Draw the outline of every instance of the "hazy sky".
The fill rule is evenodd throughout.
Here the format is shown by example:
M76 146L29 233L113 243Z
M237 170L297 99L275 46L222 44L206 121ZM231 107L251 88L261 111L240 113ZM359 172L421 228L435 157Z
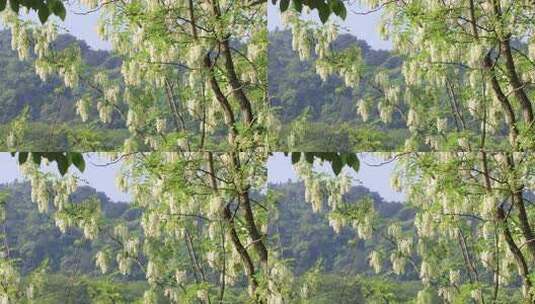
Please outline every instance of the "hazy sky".
M86 12L88 11L75 5L69 5L66 19L63 24L68 30L72 34L80 39L84 40L94 49L111 49L111 43L102 40L97 36L96 31L96 26L99 15L99 13L95 12L83 15L77 13Z
M356 13L366 12L365 8L355 5L353 5L349 8L346 20L342 22L340 18L336 18L343 28L345 32L349 32L360 39L366 40L374 49L391 49L392 45L391 42L382 40L379 36L378 31L378 24L380 19L381 11L373 12L368 14L362 15ZM278 27L282 28L280 12L277 6L272 5L270 0L268 8L268 28L272 30ZM307 18L319 20L317 10L314 10L311 15L308 15Z
M60 24L70 33L80 39L84 40L94 49L110 49L110 43L102 40L96 35L96 25L99 15L98 11L85 14L87 10L76 5L72 5L67 4L68 13L65 21ZM355 14L355 12L366 12L365 8L354 5L349 8L347 18L341 24L346 31L366 41L375 49L391 49L391 43L380 38L378 34L377 27L380 17L381 11L374 12L364 15ZM280 19L280 10L269 1L268 10L268 28L272 30L278 27L282 27ZM317 20L317 10L307 17ZM32 18L37 19L35 13L32 13Z
M382 163L383 161L367 153L359 153L360 165L360 169L358 173L347 167L343 169L353 177L356 185L362 185L373 191L378 192L386 201L402 201L406 198L404 194L393 190L390 185L390 176L395 166L395 161L384 165L374 166ZM268 160L268 180L273 183L278 183L285 182L289 180L296 181L297 177L292 167L290 158L281 153L276 153ZM330 165L319 166L318 164L317 169L321 171L332 173Z
M81 175L76 168L71 167L71 172L75 173L83 179L83 183L105 193L114 201L127 201L131 198L127 193L121 192L117 189L115 182L116 175L122 163L111 164L104 166L100 165L107 164L107 160L101 158L94 154L86 154L86 171ZM353 170L346 169L355 179L355 184L360 184L367 187L373 191L377 192L387 200L392 201L402 201L405 195L392 190L389 183L389 178L395 163L384 165L378 167L367 165L370 164L377 164L382 162L368 154L360 154L361 164L361 168L356 175ZM269 159L268 166L268 180L272 183L279 183L297 179L289 157L285 157L282 153L277 153ZM4 183L11 182L17 179L22 180L16 160L8 153L0 153L0 183ZM55 163L46 170L53 172L57 172ZM326 166L320 167L317 169L331 172L330 167Z
M78 170L71 166L70 170L78 175L86 182L81 184L89 185L93 187L98 191L105 192L113 201L127 201L131 198L127 193L121 192L117 189L115 182L116 173L117 173L120 167L120 163L103 166L97 166L107 163L107 160L97 157L96 154L86 154L86 171L81 175ZM14 181L16 179L22 180L23 178L19 171L16 159L12 157L9 153L0 153L0 183L5 183ZM57 172L56 165L55 164L48 167L50 171Z
M67 9L67 13L65 21L61 21L58 17L52 15L48 18L57 22L63 30L84 41L90 45L92 49L111 49L111 43L101 40L96 33L96 27L99 16L99 11L92 12L75 4L69 4L68 2L64 2ZM37 14L32 10L27 17L38 22ZM0 30L2 27L0 24Z
M84 40L94 49L110 49L110 43L102 40L96 35L96 25L99 16L98 12L79 14L88 11L75 5L68 5L66 21L60 23L68 32L80 39ZM353 11L361 11L365 10L356 6L349 9L347 20L341 23L349 32L361 39L366 40L374 49L386 49L391 48L391 43L380 39L377 33L377 28L380 12L363 15L355 15ZM99 158L92 154L87 164L87 168L83 176L90 186L106 193L112 200L129 200L128 194L119 192L115 186L115 176L120 164L101 167L96 166L91 163L105 163L105 160ZM386 200L403 200L403 194L394 192L389 185L389 177L393 164L377 167L371 167L362 162L360 172L354 175L360 183L374 191L379 192ZM283 182L289 179L295 180L296 178L289 159L279 153L270 159L268 166L270 182ZM21 177L15 160L7 153L0 153L0 183L8 182ZM268 26L270 30L281 27L280 14L277 7L269 4L268 11ZM368 159L371 163L380 161L363 154L364 159ZM33 12L29 18L37 19ZM317 18L312 15L306 18ZM314 11L313 15L317 15Z

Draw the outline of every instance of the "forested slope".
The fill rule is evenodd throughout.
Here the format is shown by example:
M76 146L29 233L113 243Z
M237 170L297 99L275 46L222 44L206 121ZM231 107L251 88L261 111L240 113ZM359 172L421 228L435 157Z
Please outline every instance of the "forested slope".
M97 122L98 113L95 109L89 113L90 121L96 121L89 124L82 124L80 117L76 113L76 102L84 92L84 88L70 89L65 87L61 80L55 76L43 81L37 76L31 61L34 57L32 53L30 61L20 61L16 52L11 49L11 33L7 30L1 30L0 35L0 100L0 132L7 134L12 128L16 121L23 120L27 122L24 132L24 147L30 148L61 150L73 149L88 150L109 149L120 144L126 133L124 122L119 115L115 116L111 124L104 124ZM92 50L85 42L70 35L65 34L58 36L53 46L58 49L75 46L79 48L80 53L91 70L106 70L113 74L118 72L120 68L120 59L106 51L98 50ZM6 145L0 141L0 147Z
M379 114L375 111L370 112L370 120L365 124L357 114L357 101L366 94L377 94L377 88L370 85L377 69L385 69L395 74L400 72L401 59L386 50L376 50L370 47L366 42L348 34L340 35L333 44L333 48L340 50L353 46L360 48L364 65L364 70L357 90L346 87L342 79L333 75L324 82L316 72L314 65L315 58L301 62L297 53L292 48L292 37L290 32L277 30L269 33L269 92L272 104L276 109L284 131L281 146L286 146L284 135L286 135L291 124L303 114L307 112L306 123L307 132L299 143L299 150L316 151L367 150L375 150L379 148L393 149L403 143L400 136L406 132L399 115L394 115L392 123L385 126L379 122Z
M42 287L44 292L39 294L39 303L94 303L99 299L110 298L120 299L126 302L132 301L142 295L145 283L137 282L144 278L143 274L136 268L131 275L124 277L116 273L106 277L101 276L95 264L95 255L101 248L114 245L108 238L92 242L84 239L82 232L75 229L68 229L65 234L59 230L50 214L38 212L36 203L31 202L30 187L28 183L17 183L0 185L0 191L9 193L6 203L6 221L4 225L7 237L6 242L10 256L15 259L22 274L26 276L38 275L42 269L47 275ZM123 202L111 202L105 194L88 187L81 187L70 197L73 202L81 202L86 199L95 198L100 202L100 207L107 221L117 223L121 221L132 227L139 227L139 213Z
M117 272L102 276L95 265L95 253L106 246L113 246L113 241L108 238L102 238L94 242L85 240L79 230L71 229L64 234L59 231L50 215L39 213L36 204L31 202L29 183L13 183L0 186L0 191L8 191L6 232L11 255L17 259L19 267L26 276L41 268L46 269L48 280L45 284L43 303L92 303L97 299L115 297L117 303L128 303L141 294L146 285L142 281L145 277L135 266L132 275L123 276ZM353 303L367 298L387 296L393 299L402 299L415 293L415 273L409 272L401 278L387 275L382 278L372 278L366 274L371 274L368 264L368 256L372 242L357 240L354 233L348 230L336 235L328 224L325 214L314 214L308 203L304 203L304 186L300 183L286 183L275 185L270 185L270 189L278 193L279 211L279 221L271 232L274 246L279 248L284 258L290 261L291 268L300 280L306 276L315 275L320 278L313 294L314 303L336 300L346 303ZM71 198L74 203L93 197L98 199L107 222L112 223L125 222L132 229L139 229L139 211L123 202L113 202L104 194L92 188L84 186L79 188ZM382 216L409 219L413 216L411 211L405 209L401 203L385 202L379 195L361 186L353 188L347 199L356 200L369 196L374 200L376 208ZM407 290L394 296L395 284L406 284Z
M367 68L359 91L348 89L338 77L331 77L325 82L315 73L312 61L300 61L297 55L291 48L291 34L287 31L269 32L269 90L272 106L276 109L283 126L281 145L283 146L290 124L308 109L309 119L308 133L302 141L303 150L313 150L314 146L328 149L333 146L338 150L352 150L356 147L373 148L386 145L392 148L399 144L399 134L404 132L399 117L394 117L394 122L386 127L372 121L378 121L378 113L371 113L372 123L363 124L356 112L356 101L363 95L373 89L365 84L377 68L385 68L391 70L399 70L400 58L391 55L389 51L372 49L366 42L349 35L341 35L334 45L341 49L357 44L361 49ZM45 83L37 76L31 62L19 60L15 51L11 50L11 36L8 30L0 31L0 68L3 72L0 76L0 131L8 132L12 124L23 116L27 107L26 118L30 126L26 131L24 144L30 148L34 147L55 149L108 150L121 144L127 133L124 127L124 121L120 115L114 115L111 125L98 122L98 114L95 108L89 113L89 123L82 124L80 117L76 113L75 103L87 89L84 85L74 90L66 88L57 77L51 77ZM79 47L84 60L93 71L101 69L112 73L119 73L121 60L107 51L93 51L85 42L68 35L60 35L54 45L60 50L74 42Z

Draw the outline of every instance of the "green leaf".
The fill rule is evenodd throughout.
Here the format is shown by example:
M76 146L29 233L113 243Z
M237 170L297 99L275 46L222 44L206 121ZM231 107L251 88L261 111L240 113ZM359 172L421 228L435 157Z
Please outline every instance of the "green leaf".
M7 2L7 0L0 0L0 11L2 11L6 8Z
M330 4L330 7L333 13L340 17L340 18L345 19L347 15L347 11L345 6L342 0L332 0Z
M334 158L332 162L332 168L335 175L338 175L341 171L344 165L343 161L342 163L342 158L339 156L338 156Z
M25 2L26 3L22 4L37 11L41 8L41 7L47 5L41 0L25 0Z
M70 153L70 157L73 164L77 167L79 171L83 173L85 169L85 161L82 154L80 153Z
M18 156L18 160L19 164L23 164L27 161L29 152L20 152Z
M34 152L30 155L32 156L32 160L36 165L40 165L41 164L41 160L42 156L41 153Z
M53 13L57 16L61 18L61 20L65 20L66 16L66 10L62 2L62 1L57 0L53 0L49 2L49 7Z
M295 164L299 162L301 156L301 152L292 152L291 156L292 164Z
M47 6L43 6L39 8L38 13L39 20L40 20L43 25L47 20L50 14L50 12Z
M346 159L346 163L349 167L353 168L357 173L358 171L360 166L360 162L356 154L354 153L347 153L345 159Z
M290 0L281 0L280 3L280 8L281 12L285 12L288 8L289 6Z
M301 0L293 0L292 3L293 3L293 7L296 11L301 12L302 12L303 6L303 4Z
M311 164L314 162L314 153L306 152L305 153L305 158L308 163Z
M17 13L19 12L19 1L17 0L9 0L10 6L13 11Z
M61 175L65 175L67 172L70 164L68 159L65 155L61 154L58 154L56 160L58 168L58 169Z
M322 23L323 23L327 22L331 11L328 5L324 3L323 3L318 7L319 15L320 19Z

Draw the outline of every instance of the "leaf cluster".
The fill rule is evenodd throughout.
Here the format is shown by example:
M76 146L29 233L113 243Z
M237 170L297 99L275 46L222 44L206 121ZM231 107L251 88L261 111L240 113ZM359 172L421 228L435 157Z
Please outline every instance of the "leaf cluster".
M303 156L307 163L312 164L317 159L323 162L329 162L335 175L338 175L345 166L351 168L356 171L359 171L360 162L356 153L350 153L346 152L342 153L334 152L292 152L291 155L292 164L297 164Z
M83 157L82 153L76 152L31 152L33 153L25 152L14 152L10 154L14 157L18 154L18 161L19 165L26 163L30 158L36 165L40 165L42 161L46 159L51 162L56 162L59 171L61 175L65 175L72 164L82 173L85 169L85 161Z
M12 11L18 14L21 6L27 8L27 9L36 11L41 22L41 23L45 23L50 15L55 15L61 18L61 20L65 20L66 14L66 10L61 0L9 0L9 4ZM0 11L6 10L7 2L8 0L0 0Z
M345 19L347 15L347 10L343 1L341 0L291 0L292 6L296 11L301 12L305 6L311 9L317 9L319 14L320 20L324 23L328 21L329 17L333 14L343 19ZM283 12L287 10L290 6L290 0L272 0L272 3L275 4L279 3L280 10Z

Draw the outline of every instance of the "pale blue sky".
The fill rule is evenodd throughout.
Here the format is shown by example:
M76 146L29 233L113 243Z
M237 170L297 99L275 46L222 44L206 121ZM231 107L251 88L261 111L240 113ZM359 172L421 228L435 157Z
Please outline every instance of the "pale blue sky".
M121 166L120 162L103 166L109 162L95 154L90 153L85 155L87 164L85 172L81 174L73 167L71 167L71 172L75 173L83 179L85 184L105 193L114 201L128 201L131 197L126 193L122 192L117 189L115 182L116 175ZM363 153L358 155L361 160L361 166L358 174L351 170L345 169L349 174L355 178L355 184L360 184L372 190L377 192L388 201L400 201L404 200L404 194L393 191L390 186L389 182L391 173L395 165L395 162L379 166L370 166L369 164L378 164L382 161L366 153ZM296 181L297 179L289 157L284 156L283 153L276 153L268 160L268 181L272 183L279 183L291 180ZM22 180L16 160L8 153L0 153L0 183L6 183L11 182L17 179ZM327 166L319 166L316 168L331 173L331 169ZM57 172L55 164L48 170Z
M110 49L111 45L109 42L101 40L96 33L96 26L99 15L98 11L91 13L83 15L77 14L83 12L87 12L87 10L78 6L74 5L69 5L66 19L64 25L72 35L84 40L94 49Z
M355 12L366 12L365 8L353 4L349 9L347 19L342 22L338 17L337 19L344 28L344 32L348 32L354 35L360 39L366 40L374 49L391 49L391 42L382 40L379 36L377 28L381 13L381 11L374 12L364 15L355 14ZM77 37L84 40L94 49L110 49L110 43L102 40L96 35L96 26L99 15L98 11L82 15L81 12L87 12L87 10L72 4L67 7L68 12L65 22L60 23L65 27L68 32ZM269 1L268 12L268 27L271 31L277 27L282 28L280 17L280 10ZM306 18L318 19L316 10ZM35 14L31 15L36 19Z
M343 28L342 32L349 33L363 40L367 41L370 46L375 49L391 49L392 45L390 41L386 41L381 39L378 33L378 26L381 14L381 10L363 15L357 13L367 12L366 8L356 5L351 5L349 8L346 20L344 22L339 18L335 18ZM272 5L270 0L268 8L268 26L269 30L273 30L276 28L282 28L280 12L277 6ZM313 10L311 14L305 16L305 18L319 21L317 10Z
M74 5L69 5L66 21L61 23L68 32L80 39L84 40L94 49L110 49L110 43L102 40L96 35L96 26L99 15L95 12L83 15L77 14L86 10ZM373 13L366 15L356 15L352 11L364 11L358 7L352 7L348 13L348 18L341 24L351 33L361 39L366 40L374 49L391 49L391 42L380 40L377 29L380 12ZM125 193L119 192L115 186L115 176L120 164L103 167L94 166L91 162L100 163L106 162L91 154L86 171L83 176L91 186L106 193L112 200L128 200L129 196ZM379 193L388 200L403 200L404 195L393 191L389 185L389 176L392 170L392 164L379 167L371 167L362 162L361 171L354 176L365 186ZM289 159L280 154L276 154L271 158L268 166L270 182L283 182L289 179L296 179ZM7 153L0 153L0 183L8 182L20 177L15 160ZM268 8L268 26L270 30L281 27L280 18L280 13L277 8L270 4ZM369 162L378 162L378 160L371 158ZM36 18L34 13L30 18ZM370 156L363 155L365 159Z
M79 39L83 40L95 50L100 49L108 50L112 48L110 43L99 38L96 32L97 21L99 17L99 11L92 12L76 4L65 3L67 10L66 20L62 21L57 16L50 16L49 18L56 21L64 31L71 34ZM38 22L37 14L32 10L27 17Z
M378 192L386 201L404 201L406 197L404 193L394 191L390 185L390 177L396 164L395 161L386 164L382 164L384 161L375 157L368 153L359 153L360 165L360 170L356 172L348 167L344 168L344 172L348 173L353 179L355 185L361 185L366 187L373 191ZM282 153L276 153L268 160L268 181L272 183L283 183L289 180L296 181L297 177L292 166L290 157L286 156ZM324 164L323 166L317 165L316 169L320 171L327 172L333 174L330 165ZM376 165L381 164L380 167Z
M95 154L86 154L86 171L81 175L78 170L71 166L70 171L81 177L85 182L80 183L83 185L88 185L93 187L98 191L105 192L113 201L126 201L130 200L130 196L126 193L119 191L116 186L115 181L116 175L120 167L120 162L116 164L112 164L105 166L98 166L100 165L107 164L108 161L99 157ZM0 183L7 183L16 180L23 180L23 178L19 171L16 159L6 152L0 154ZM48 171L57 172L55 162L54 165L49 166Z

